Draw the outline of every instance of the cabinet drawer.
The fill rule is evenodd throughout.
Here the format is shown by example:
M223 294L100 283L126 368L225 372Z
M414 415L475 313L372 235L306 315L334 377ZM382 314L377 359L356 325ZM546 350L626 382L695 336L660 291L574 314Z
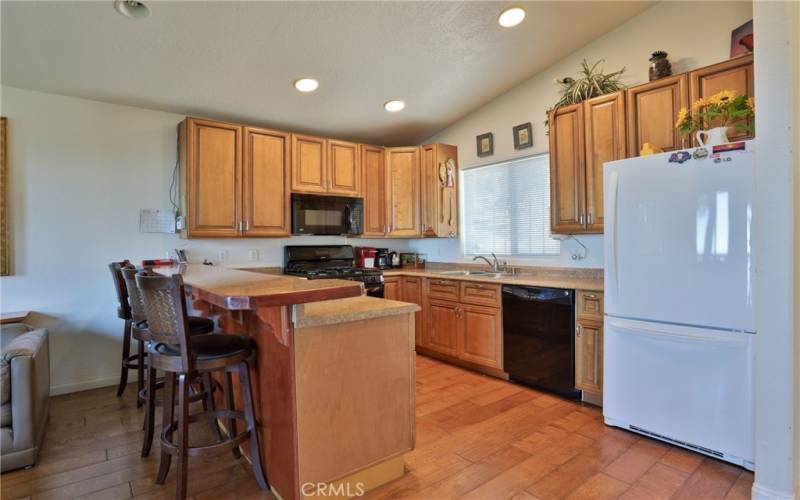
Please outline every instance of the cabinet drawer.
M461 302L466 304L483 305L494 307L500 307L501 303L501 295L500 286L498 285L470 282L461 282L460 290L461 298Z
M604 309L603 308L603 293L601 292L578 291L577 304L577 314L578 318L595 319L602 321Z
M459 300L459 281L431 278L427 280L427 295L431 298L438 298L448 300Z

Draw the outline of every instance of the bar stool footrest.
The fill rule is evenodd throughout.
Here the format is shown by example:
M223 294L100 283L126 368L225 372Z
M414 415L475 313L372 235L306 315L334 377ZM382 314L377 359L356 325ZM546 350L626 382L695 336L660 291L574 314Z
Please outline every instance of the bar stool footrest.
M187 447L187 454L190 456L200 456L208 454L215 454L234 449L250 438L250 430L244 430L244 431L222 442L204 446ZM218 410L210 410L188 416L188 424L195 423L204 419L219 419L224 418L229 419L246 420L244 411L222 409ZM169 426L162 430L160 438L162 451L174 456L178 454L178 446L172 442L172 436L176 429L178 424L177 422L172 422Z

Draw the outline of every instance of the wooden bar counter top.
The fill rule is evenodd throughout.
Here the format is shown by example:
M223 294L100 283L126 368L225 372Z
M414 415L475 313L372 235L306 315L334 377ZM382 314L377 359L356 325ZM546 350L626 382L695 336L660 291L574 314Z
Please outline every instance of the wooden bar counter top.
M420 309L418 305L364 296L362 283L342 280L318 280L191 264L154 269L163 275L182 274L193 313L216 319L221 333L251 336L257 347L255 366L251 367L262 456L273 493L285 500L313 497L354 497L404 475L403 455L414 447L414 313ZM225 396L218 394L215 402L222 407ZM237 408L242 405L236 392Z

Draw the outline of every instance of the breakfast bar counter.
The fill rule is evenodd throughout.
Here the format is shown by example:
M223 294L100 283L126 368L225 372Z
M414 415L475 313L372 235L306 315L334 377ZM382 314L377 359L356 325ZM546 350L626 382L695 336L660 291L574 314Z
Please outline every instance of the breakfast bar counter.
M262 458L273 493L285 500L324 495L353 496L404 475L403 455L414 447L414 314L420 308L416 305L364 296L362 283L343 280L316 280L191 264L155 270L165 275L182 274L193 312L216 320L222 333L247 335L255 341L257 354L252 373L257 420L260 431ZM218 393L217 405L226 399ZM240 394L233 394L239 408Z

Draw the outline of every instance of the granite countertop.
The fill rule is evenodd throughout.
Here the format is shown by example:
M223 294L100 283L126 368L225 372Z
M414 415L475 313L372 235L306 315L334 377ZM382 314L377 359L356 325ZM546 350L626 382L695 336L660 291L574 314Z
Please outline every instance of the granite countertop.
M195 297L229 310L243 310L264 307L291 305L351 297L360 297L363 293L363 284L359 282L333 279L314 280L284 275L275 275L217 266L208 266L200 264L185 264L171 267L155 267L154 271L167 276L181 274L186 285Z
M415 304L367 296L349 298L310 303L296 306L294 310L293 324L296 329L364 320L417 312L421 308Z
M560 272L559 268L551 269L544 268L544 272L540 273L523 271L518 274L498 277L491 276L446 274L434 269L417 270L413 269L396 269L384 271L384 276L388 277L395 276L417 276L437 279L513 285L548 287L593 291L603 291L603 285L602 273L568 272Z

